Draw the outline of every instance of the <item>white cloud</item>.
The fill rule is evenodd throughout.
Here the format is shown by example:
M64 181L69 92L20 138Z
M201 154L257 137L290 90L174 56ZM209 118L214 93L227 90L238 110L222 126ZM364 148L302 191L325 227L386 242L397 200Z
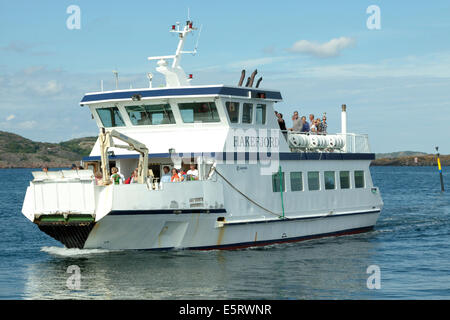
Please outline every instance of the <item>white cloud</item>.
M41 84L33 84L32 86L34 90L37 94L45 96L46 95L53 95L61 92L62 90L62 85L55 80L50 80L45 83Z
M244 60L239 61L231 63L230 63L226 66L229 68L244 68L244 69L248 68L252 68L264 65L271 64L277 62L282 61L287 59L287 57L262 57L264 58L259 58Z
M354 46L356 42L353 38L343 37L339 37L322 44L305 40L301 40L294 43L294 44L288 51L295 53L303 53L322 58L326 58L338 56L343 49Z
M24 121L19 123L18 126L19 128L24 129L33 129L37 124L37 122L33 120L29 120L31 121Z
M16 115L12 114L10 115L5 119L8 121L12 120L16 117L14 116Z

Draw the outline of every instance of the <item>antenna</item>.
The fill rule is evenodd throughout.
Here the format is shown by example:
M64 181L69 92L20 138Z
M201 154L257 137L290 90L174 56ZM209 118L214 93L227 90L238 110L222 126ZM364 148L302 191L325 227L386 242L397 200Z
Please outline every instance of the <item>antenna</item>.
M202 26L201 24L199 31L199 32L196 43L194 50L193 56L194 55L195 55L197 51L199 40L201 33L203 24Z
M115 77L116 91L118 88L118 72L117 70L113 70L113 75L114 73Z
M153 74L149 72L147 73L147 77L149 81L149 88L152 88L152 84Z

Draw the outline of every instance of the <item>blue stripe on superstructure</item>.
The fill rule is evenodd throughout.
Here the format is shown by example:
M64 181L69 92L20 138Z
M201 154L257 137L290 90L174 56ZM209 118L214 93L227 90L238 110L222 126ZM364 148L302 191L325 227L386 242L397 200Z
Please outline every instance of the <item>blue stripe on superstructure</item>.
M152 97L171 96L207 95L227 95L241 97L248 97L249 90L253 94L260 93L264 93L267 99L282 100L281 93L277 91L260 90L249 88L237 88L221 86L216 87L204 87L182 88L166 88L146 90L147 89L139 89L123 91L105 92L106 93L87 94L82 98L81 103L84 103L107 100L116 100L131 99L133 95L140 94L144 98Z
M278 159L279 154L279 160L355 160L375 160L375 153L321 153L317 152L305 153L291 153L287 152L283 153L267 153L262 156L260 153L238 152L210 152L212 153L204 152L197 153L183 153L175 154L181 157L190 157L207 156L221 160L269 160ZM109 160L132 159L136 159L140 156L136 154L130 154L128 155L121 155L109 156ZM169 158L173 156L173 154L167 153L155 153L153 154L149 154L149 158ZM100 156L89 156L83 158L83 161L96 161L101 160Z

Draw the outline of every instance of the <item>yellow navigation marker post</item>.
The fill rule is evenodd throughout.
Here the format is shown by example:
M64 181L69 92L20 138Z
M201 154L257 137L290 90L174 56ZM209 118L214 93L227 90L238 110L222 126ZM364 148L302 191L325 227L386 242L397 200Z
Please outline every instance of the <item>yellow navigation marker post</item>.
M438 168L440 176L441 190L443 193L444 191L444 184L443 180L442 169L439 156L441 155L439 154L438 149L439 147L435 146L437 153L437 160Z

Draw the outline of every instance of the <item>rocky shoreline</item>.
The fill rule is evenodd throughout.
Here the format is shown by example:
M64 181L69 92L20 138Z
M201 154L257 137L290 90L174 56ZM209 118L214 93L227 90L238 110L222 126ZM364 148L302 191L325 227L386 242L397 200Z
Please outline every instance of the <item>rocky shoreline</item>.
M395 158L382 158L376 159L371 162L371 166L437 166L437 160L436 155L427 155L423 156L407 156ZM450 155L441 155L440 157L441 165L444 166L450 166Z

